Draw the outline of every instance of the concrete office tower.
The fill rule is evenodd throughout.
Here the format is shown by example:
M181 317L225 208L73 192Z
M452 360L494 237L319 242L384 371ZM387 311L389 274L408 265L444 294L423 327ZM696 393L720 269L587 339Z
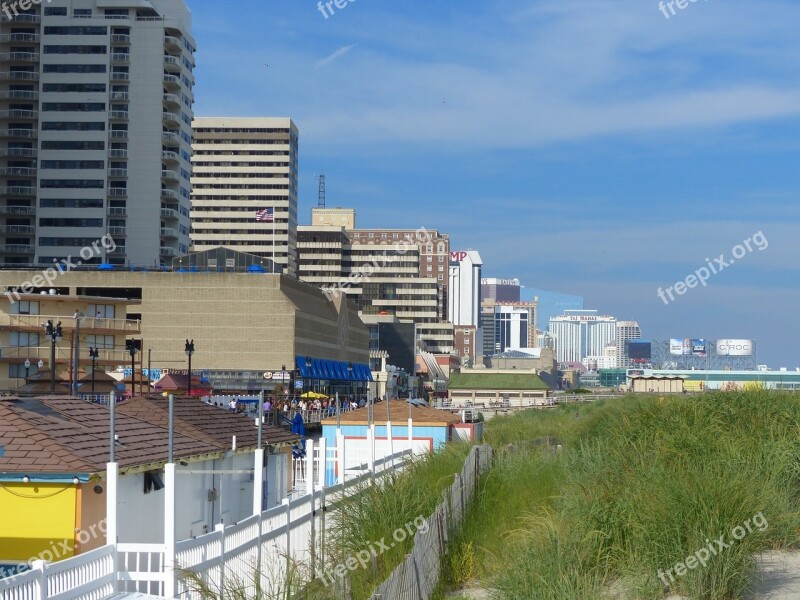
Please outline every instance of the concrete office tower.
M297 275L298 130L290 118L201 118L195 119L194 128L192 194L192 227L191 238L194 251L202 251L221 246L272 259L289 275Z
M482 301L489 300L499 303L520 302L521 298L521 285L519 279L482 278L481 283L481 297Z
M628 351L628 342L632 340L641 340L641 331L638 322L634 321L617 321L616 332L616 349L617 367L622 368L628 368L632 366Z
M556 352L556 360L561 363L568 362L580 362L587 356L602 356L605 348L608 344L615 342L617 319L612 316L599 315L598 310L566 310L563 315L551 318L549 324L549 332L555 340Z
M53 259L78 255L106 234L112 235L117 245L111 251L84 255L83 262L153 266L188 252L194 55L190 13L183 0L49 0L22 11L16 3L0 16L0 229L4 237L0 249L0 265L52 264Z

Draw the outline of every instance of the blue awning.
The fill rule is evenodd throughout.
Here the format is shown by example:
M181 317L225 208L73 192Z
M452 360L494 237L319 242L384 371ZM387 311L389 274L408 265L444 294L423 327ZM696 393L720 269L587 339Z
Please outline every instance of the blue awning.
M348 363L343 361L336 361L316 358L312 358L310 368L306 366L306 356L296 356L296 367L300 374L301 378L325 379L337 381L352 381L369 382L373 381L372 375L368 365L361 363L352 363L352 372L348 370Z

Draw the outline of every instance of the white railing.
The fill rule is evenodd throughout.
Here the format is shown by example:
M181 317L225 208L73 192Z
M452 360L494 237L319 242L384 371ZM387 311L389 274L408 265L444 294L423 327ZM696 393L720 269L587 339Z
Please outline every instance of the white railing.
M100 600L113 595L117 576L115 564L116 550L112 545L103 547L58 563L49 563L42 561L34 561L30 571L0 581L0 600Z
M122 592L137 593L159 596L163 596L165 579L164 560L165 548L163 544L145 544L121 543L117 545L118 551L118 591Z

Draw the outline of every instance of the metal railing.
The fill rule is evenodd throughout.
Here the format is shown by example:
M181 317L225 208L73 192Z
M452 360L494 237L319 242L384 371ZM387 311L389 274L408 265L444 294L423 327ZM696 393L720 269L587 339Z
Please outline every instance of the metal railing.
M57 321L62 320L63 331L71 331L75 324L72 315L20 315L0 313L0 325L15 328L30 328L41 329L42 323L50 320ZM118 332L122 335L130 333L141 333L141 321L137 320L94 317L86 317L80 319L81 331L85 333L91 330L100 330Z

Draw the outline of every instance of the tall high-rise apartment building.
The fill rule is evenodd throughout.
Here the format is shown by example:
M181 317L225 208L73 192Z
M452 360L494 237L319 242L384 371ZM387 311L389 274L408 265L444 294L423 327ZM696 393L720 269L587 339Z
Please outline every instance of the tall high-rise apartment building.
M557 362L580 362L587 356L602 356L606 346L615 342L617 329L617 319L612 316L600 315L597 310L566 310L563 315L551 318L549 322L549 332L555 340L556 358Z
M0 16L0 233L0 265L52 264L53 259L78 256L104 235L112 235L116 247L83 256L82 261L151 266L188 252L193 102L195 44L190 34L192 19L184 0L49 0L45 3L6 3Z
M633 366L628 353L628 342L634 340L641 340L641 330L637 321L618 321L616 332L616 347L617 367L622 368L628 368Z
M191 226L192 250L201 251L220 246L272 259L288 274L294 275L297 271L298 131L290 118L202 118L195 119L194 126Z

